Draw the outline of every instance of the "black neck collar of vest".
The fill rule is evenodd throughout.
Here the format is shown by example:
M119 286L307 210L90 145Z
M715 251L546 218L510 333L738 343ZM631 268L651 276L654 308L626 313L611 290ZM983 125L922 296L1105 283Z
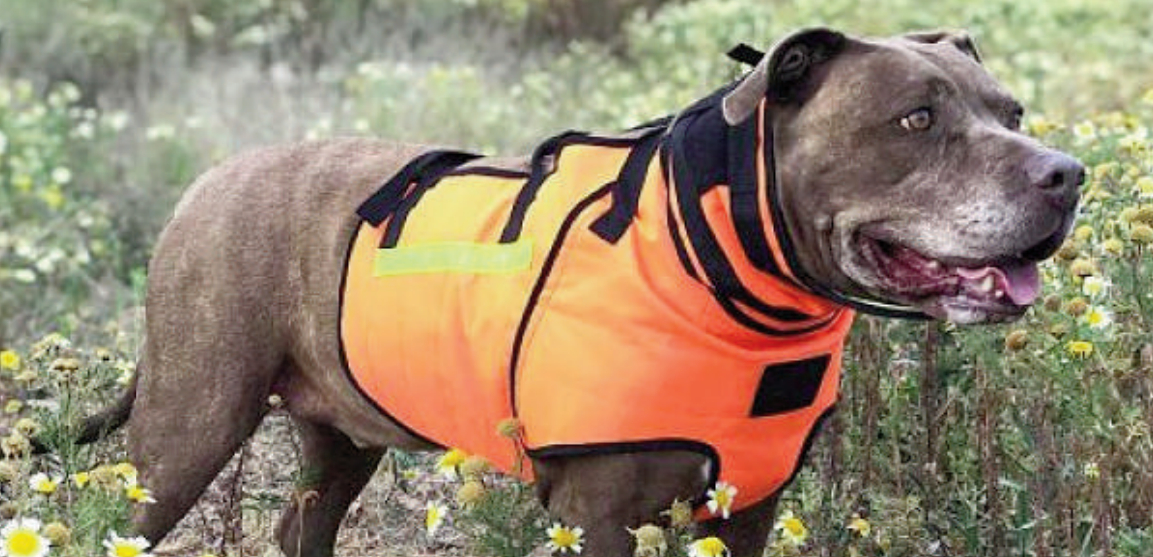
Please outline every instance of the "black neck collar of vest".
M722 100L739 80L686 108L669 123L662 145L662 153L674 153L672 173L675 181L690 180L689 186L678 190L678 197L683 193L694 192L697 197L719 184L728 184L733 222L745 256L757 270L784 278L795 285L816 295L867 314L908 319L930 319L927 315L915 308L861 297L843 295L815 279L800 265L791 239L785 228L785 221L776 179L772 113L766 107L763 118L751 117L733 127L723 117ZM765 229L759 210L759 195L764 195L772 214L772 228L789 268L786 274L778 267L763 233ZM763 138L761 145L766 167L767 184L759 184L756 164L758 135ZM748 305L737 286L721 284L722 294ZM681 212L682 223L693 218Z

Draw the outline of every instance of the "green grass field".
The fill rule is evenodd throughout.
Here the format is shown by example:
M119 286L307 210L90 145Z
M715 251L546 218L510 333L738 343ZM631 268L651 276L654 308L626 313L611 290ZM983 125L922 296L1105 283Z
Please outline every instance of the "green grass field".
M935 28L966 29L975 37L986 66L1028 106L1027 132L1077 155L1091 171L1075 235L1044 268L1045 298L1022 321L1006 326L958 329L949 326L860 318L849 349L840 407L797 482L786 492L770 555L1122 557L1153 556L1153 42L1149 0L833 0L813 2L798 0L445 0L87 0L0 0L0 426L0 523L2 540L51 541L49 556L105 555L113 533L130 538L126 520L133 505L148 504L118 438L84 449L67 443L79 417L110 401L133 369L141 331L141 303L150 248L186 184L218 160L249 147L347 133L446 144L504 154L521 153L549 134L564 129L618 130L677 110L742 71L722 53L740 41L765 48L793 28L825 24L856 34L888 34ZM433 471L435 457L395 453L361 500L340 547L373 555L522 555L547 541L547 521L523 487L482 473L468 491ZM292 494L295 453L282 415L275 417L158 555L266 555L279 502ZM426 502L444 502L451 518L434 537L423 534ZM28 457L28 437L36 435L56 449L52 456ZM688 533L669 532L670 554L684 554Z

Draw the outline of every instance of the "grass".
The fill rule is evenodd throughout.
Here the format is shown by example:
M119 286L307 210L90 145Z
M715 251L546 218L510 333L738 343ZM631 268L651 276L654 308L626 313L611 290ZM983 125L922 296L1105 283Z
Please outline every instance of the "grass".
M187 182L218 159L256 145L351 132L515 154L560 128L623 128L679 108L741 71L720 54L737 41L762 45L798 27L821 23L876 35L941 26L971 30L989 68L1029 106L1028 132L1077 155L1092 171L1076 235L1045 268L1046 298L1021 321L1009 326L965 329L864 318L859 322L849 350L841 409L781 506L806 528L803 544L776 535L769 554L1037 556L1143 556L1153 552L1153 343L1148 322L1153 318L1153 161L1152 30L1141 0L990 0L985 2L696 0L633 13L612 43L544 41L526 22L534 11L529 0L226 3L128 0L83 2L0 0L0 342L0 392L6 425L42 429L56 450L52 457L27 457L14 436L0 465L0 514L65 524L72 538L52 555L99 555L110 531L124 532L130 507L122 475L108 478L107 489L80 488L70 476L119 463L125 454L118 440L81 450L65 442L78 417L112 398L138 347L144 268L153 241ZM455 503L459 484L438 479L427 456L394 454L349 516L341 547L373 554L514 555L544 542L549 523L523 486L485 476L485 503L469 507ZM162 549L169 554L261 554L269 550L278 507L294 486L294 441L284 415L274 415ZM423 534L424 505L432 499L449 504L450 520L432 539ZM28 481L36 472L62 478L53 495L36 494ZM667 532L666 544L680 552L689 541L684 532Z

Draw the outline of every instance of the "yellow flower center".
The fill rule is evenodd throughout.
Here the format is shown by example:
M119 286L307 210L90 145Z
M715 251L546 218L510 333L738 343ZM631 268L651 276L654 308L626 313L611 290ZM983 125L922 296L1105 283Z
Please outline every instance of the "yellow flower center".
M730 507L732 500L730 494L727 490L722 489L717 491L715 498L716 501L720 507L725 508Z
M142 554L142 550L135 546L127 543L117 543L114 548L114 553L116 557L137 557Z
M706 557L722 557L725 553L727 548L723 541L716 537L709 537L696 542L697 546L698 552Z
M442 519L442 515L439 507L433 506L427 510L425 523L426 529L432 529L436 527Z
M34 555L40 548L41 541L38 535L33 531L21 529L16 531L8 538L7 542L6 553L11 556L16 557L21 557Z
M1099 310L1095 309L1090 311L1086 317L1087 322L1091 325L1095 326L1101 324L1104 320L1104 314Z
M807 532L806 528L801 520L791 516L783 521L783 528L790 534L795 537L800 538L805 536Z
M871 527L868 521L860 517L856 517L851 522L849 528L855 531L860 537L866 537L869 535Z
M1067 346L1068 351L1073 355L1079 357L1087 357L1093 353L1093 346L1091 342L1085 341L1071 341Z
M20 364L20 358L14 351L7 351L0 352L0 368L11 370L14 370L18 368Z
M575 533L571 530L567 528L560 528L552 535L552 540L557 547L566 548L571 547L576 543L577 539Z

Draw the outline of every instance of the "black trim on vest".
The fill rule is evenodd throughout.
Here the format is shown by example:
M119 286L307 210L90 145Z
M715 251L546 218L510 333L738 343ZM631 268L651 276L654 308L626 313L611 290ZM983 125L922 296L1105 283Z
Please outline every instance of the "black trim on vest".
M355 211L360 217L374 226L378 226L395 211L410 184L428 170L441 167L448 161L457 160L457 157L470 157L456 165L480 156L471 153L447 150L433 150L421 154L413 159L390 178Z
M809 455L816 439L826 423L837 410L838 403L834 403L819 416L810 429L799 453L793 470L788 479L783 482L776 492L769 496L774 496L779 494L789 487L796 479Z
M441 177L456 176L486 176L499 178L518 179L529 177L529 172L522 170L483 165L474 165L472 166L464 166L456 168L448 172L443 173Z
M693 114L683 116L673 129L668 144L672 151L672 182L676 192L677 204L690 244L710 283L715 297L734 319L744 324L757 323L757 331L769 334L786 335L812 331L826 325L832 317L811 316L790 308L775 307L766 303L753 295L744 287L709 226L700 202L699 181L693 166L679 162L686 160L684 135ZM757 312L783 322L802 323L817 319L817 323L796 331L774 329L758 322L741 311L733 302L738 302Z
M546 460L552 458L592 456L603 456L651 452L678 451L697 453L709 460L708 475L704 489L690 501L695 509L707 503L707 491L715 486L718 480L721 467L721 458L715 448L704 442L687 439L672 438L635 441L609 442L582 444L565 444L551 445L536 449L529 449L525 451L531 458Z
M530 162L531 170L529 179L518 194L500 238L500 243L511 243L518 240L529 208L547 177L554 171L563 148L573 144L613 147L629 147L636 143L636 138L595 136L584 132L570 130L546 140L535 149Z
M735 61L752 66L756 66L763 58L765 53L744 43L739 43L731 48L726 54L729 58Z
M345 253L341 274L338 295L337 320L337 337L338 351L341 369L347 380L365 401L387 419L409 435L434 447L443 447L443 445L420 433L398 419L394 416L378 402L362 387L353 374L348 361L343 334L344 326L343 316L348 273L355 243L359 235L362 223L358 223L353 228ZM365 218L364 222L372 223Z
M756 149L758 132L758 123L756 118L747 118L742 124L730 127L727 133L727 149L730 208L733 224L744 252L755 269L789 280L778 267L767 240L764 223L760 211Z
M561 250L577 218L594 203L612 191L612 183L602 186L579 201L568 213L562 221L530 293L516 330L512 347L508 372L509 376L510 407L515 417L519 413L517 403L517 383L516 378L525 336L544 289L550 277L553 268Z
M590 229L604 240L614 244L621 238L635 217L650 164L661 143L664 130L660 128L652 128L639 138L629 154L613 186L613 200L611 208L591 224Z
M831 355L826 354L812 358L769 365L764 368L750 412L751 417L763 417L790 412L811 406L817 397L830 363Z
M415 184L401 200L397 203L380 242L380 248L392 248L396 246L409 214L426 192L432 188L447 173L469 161L479 158L479 155L464 152L442 151L437 159L432 160L411 177Z

